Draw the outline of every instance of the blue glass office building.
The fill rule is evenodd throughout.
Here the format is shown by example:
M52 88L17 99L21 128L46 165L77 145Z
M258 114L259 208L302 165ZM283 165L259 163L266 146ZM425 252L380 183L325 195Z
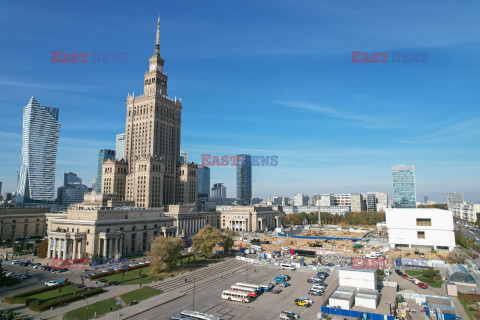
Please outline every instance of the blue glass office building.
M251 159L251 155L242 154L237 156L237 169L236 173L237 183L237 195L236 199L238 205L250 205L252 196L252 182Z
M394 208L416 208L416 193L415 184L414 165L398 165L392 167L393 180L394 198Z
M108 159L115 159L115 150L103 149L99 151L98 161L97 172L97 177L95 181L95 186L94 188L95 192L99 193L101 192L102 174L102 166L104 161Z
M198 182L197 180L198 188L198 198L202 200L207 199L210 197L210 168L205 166L199 166L198 169Z

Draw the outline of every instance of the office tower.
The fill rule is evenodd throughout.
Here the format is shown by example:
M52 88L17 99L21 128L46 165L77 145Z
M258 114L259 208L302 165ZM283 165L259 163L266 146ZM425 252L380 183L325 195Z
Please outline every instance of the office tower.
M379 212L386 212L386 210L388 207L388 196L386 193L380 192L375 192L376 204L376 211Z
M70 172L64 172L64 185L58 189L58 194L57 199L64 208L67 208L70 204L81 203L83 202L85 193L92 191L86 186L82 184L82 179L78 177L76 173Z
M226 198L226 188L227 187L223 186L223 183L215 183L211 189L212 192L211 195L212 198Z
M360 212L365 210L365 203L363 198L363 194L355 193L353 194L351 194L351 212Z
M82 179L79 177L78 177L76 173L70 172L64 172L64 186L66 186L76 184L82 184Z
M464 198L463 193L451 192L453 193L447 193L446 198L447 196L447 206L450 211L451 209L452 208L462 206L464 203Z
M184 164L188 163L188 152L184 151L180 151L180 164Z
M252 196L252 182L251 159L251 155L243 154L237 156L237 166L236 170L237 186L237 195L236 199L238 205L250 205Z
M60 127L58 120L59 112L59 108L54 108L42 106L33 96L24 110L23 117L22 151L21 166L17 188L17 203L21 204L30 200L36 200L51 201L55 200L55 168Z
M293 205L296 206L304 206L308 205L308 201L309 199L308 195L299 193L301 194L298 194L293 197Z
M135 201L136 206L145 207L158 207L173 204L178 197L176 189L179 184L181 121L182 104L180 99L172 99L167 96L167 87L168 77L164 70L165 60L160 57L160 25L158 20L154 54L149 60L149 69L144 75L144 91L142 95L127 95L127 107L125 147L125 160L128 166L126 193L126 200Z
M116 142L115 159L119 161L125 158L125 133L120 134L116 135Z
M196 204L198 197L198 187L197 183L198 171L198 166L195 164L186 162L188 163L180 165L179 170L180 171L179 175L178 184L176 189L176 193L177 197L176 202L178 204Z
M0 198L1 196L2 183L0 180Z
M102 148L99 152L98 158L97 171L97 177L96 177L94 190L98 193L101 193L102 180L102 170L103 162L108 159L115 159L115 150L103 149Z
M333 205L338 206L351 206L351 194L335 194L333 195L334 203Z
M204 200L210 198L210 168L206 166L199 166L198 169L198 198Z
M416 193L415 184L414 165L398 165L396 166L392 166L393 183L394 195L394 208L416 208Z
M375 193L368 192L366 195L366 210L369 211L376 211L376 198Z

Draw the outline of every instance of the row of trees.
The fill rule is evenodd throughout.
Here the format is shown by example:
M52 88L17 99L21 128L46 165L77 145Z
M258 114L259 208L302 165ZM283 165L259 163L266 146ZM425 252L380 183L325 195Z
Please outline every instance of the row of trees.
M368 211L366 212L348 212L342 215L339 215L326 212L321 212L320 215L321 223L324 224L351 225L376 225L376 223L385 221L385 212L376 212ZM306 213L305 212L293 214L286 214L282 212L280 213L282 225L302 225L306 221L307 224L318 224L318 212Z
M151 245L150 251L147 254L152 266L152 272L157 273L163 269L173 269L177 266L177 262L181 257L181 252L185 245L183 239L177 238L167 238L158 236L154 239ZM228 230L223 234L220 230L212 226L207 225L198 232L193 238L193 243L194 253L202 255L208 259L213 257L213 248L218 245L220 245L226 253L231 250L234 244L233 237L237 236L234 231Z

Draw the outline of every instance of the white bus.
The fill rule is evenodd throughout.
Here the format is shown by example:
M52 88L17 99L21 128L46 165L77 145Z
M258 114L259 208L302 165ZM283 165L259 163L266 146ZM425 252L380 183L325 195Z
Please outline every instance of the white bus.
M263 288L259 285L247 283L237 283L234 285L242 287L249 288L257 290L257 293L261 293L263 290Z
M207 314L189 310L185 310L180 313L180 314L194 319L211 320L223 320L219 317Z
M258 294L256 289L248 288L240 286L234 285L232 287L231 285L231 290L236 291L244 292L248 294L249 294L250 297L253 298L257 297Z
M248 293L230 290L226 290L222 292L222 299L225 299L231 301L241 301L242 303L246 303L250 302L250 296Z

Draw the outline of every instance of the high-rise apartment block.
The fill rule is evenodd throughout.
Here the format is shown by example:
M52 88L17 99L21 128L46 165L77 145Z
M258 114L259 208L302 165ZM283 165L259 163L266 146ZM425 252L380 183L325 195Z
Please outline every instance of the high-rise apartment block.
M18 179L16 204L21 204L30 200L52 201L55 200L55 168L60 127L58 120L59 112L58 108L47 107L42 106L33 96L24 108L23 117L22 152L21 167Z
M100 193L102 188L102 172L103 172L102 168L104 161L111 159L115 159L115 150L103 149L102 148L99 152L97 166L97 175L94 188L95 192Z
M160 57L160 26L158 21L154 54L149 60L149 67L144 76L144 91L142 95L127 95L127 112L125 130L125 148L124 163L120 164L105 163L106 167L110 169L111 181L105 181L105 191L109 190L125 201L134 201L135 205L143 208L160 207L178 203L196 203L197 197L197 165L188 162L188 157L180 159L181 115L182 105L180 99L172 99L167 96L167 87L168 77L164 70L165 60ZM125 178L124 196L118 194L124 187L120 184ZM123 177L121 178L115 168L122 171Z
M300 194L302 193L295 195L293 198L293 205L296 206L304 206L308 205L309 196L305 194Z
M453 193L447 193L446 198L447 196L447 205L449 210L450 210L455 207L459 207L463 205L465 203L463 193L451 192Z
M375 192L376 204L376 211L379 212L386 212L386 210L388 207L388 197L387 193L379 192Z
M236 170L237 186L237 195L236 199L238 205L250 205L252 196L252 182L251 159L251 155L243 154L237 156L237 166Z
M414 165L398 165L392 167L393 182L394 196L394 208L416 208L416 193L415 184Z
M363 197L363 195L359 193L353 193L355 194L351 194L351 212L360 212L365 210L365 203Z
M116 137L116 143L115 158L118 162L119 161L125 158L125 133L121 133L123 134L118 134Z
M210 168L206 166L199 166L198 169L198 198L204 200L210 198Z

